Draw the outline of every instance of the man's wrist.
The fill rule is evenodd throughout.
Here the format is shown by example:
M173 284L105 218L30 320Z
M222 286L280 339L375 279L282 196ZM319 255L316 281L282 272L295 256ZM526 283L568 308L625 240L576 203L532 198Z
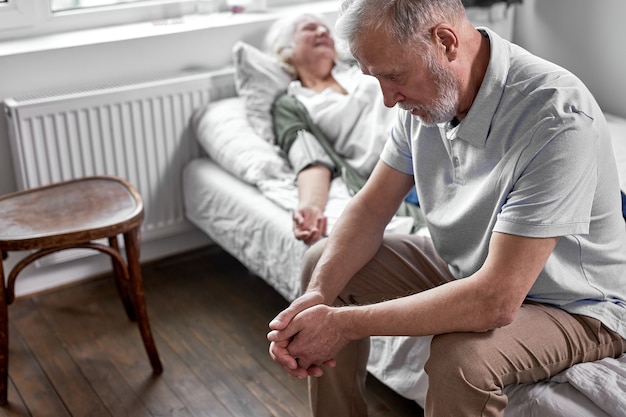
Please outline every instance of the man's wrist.
M352 341L361 339L368 336L364 321L360 318L362 315L362 308L358 306L343 306L334 308L334 314L337 325L341 328L341 334L349 340Z

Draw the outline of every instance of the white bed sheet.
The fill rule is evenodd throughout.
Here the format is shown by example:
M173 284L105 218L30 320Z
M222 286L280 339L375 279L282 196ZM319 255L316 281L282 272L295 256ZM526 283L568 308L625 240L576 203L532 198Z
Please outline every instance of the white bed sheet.
M187 218L210 237L216 243L240 261L253 273L262 278L288 300L292 300L298 295L300 262L307 247L303 242L293 239L290 214L262 195L256 187L241 181L214 163L209 158L192 160L185 169L183 177L184 203Z
M292 237L290 213L263 195L255 186L242 182L207 158L193 160L186 168L183 179L186 215L189 220L206 233L219 245L243 263L253 273L262 278L289 301L298 295L300 260L307 246ZM509 401L505 417L625 417L626 411L619 399L625 396L626 378L626 356L622 356L618 362L585 364L576 366L549 381L506 387ZM428 383L423 367L429 353L431 337L373 337L368 371L401 395L414 400L423 407ZM586 379L594 382L585 384Z

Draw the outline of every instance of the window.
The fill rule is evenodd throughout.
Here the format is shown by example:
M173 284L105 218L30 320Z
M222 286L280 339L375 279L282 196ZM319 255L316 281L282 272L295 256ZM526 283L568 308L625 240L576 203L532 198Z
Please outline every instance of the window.
M33 5L33 0L3 0L0 4L0 28L6 29L10 29L27 25L32 22L32 18L31 14L34 12Z
M30 37L44 34L115 25L179 17L186 14L192 14L195 10L195 0L0 0L0 40L6 39Z
M161 21L165 19L175 19L181 16L192 14L196 12L200 0L0 0L0 41L4 40L26 38L40 35L78 30L150 21ZM264 0L269 7L310 2L312 0ZM215 4L208 9L217 7L221 10L227 10L226 6L229 0L201 0ZM208 7L204 2L202 7Z
M143 1L145 0L51 0L51 9L53 13L55 12L76 9L92 7L103 6L109 6L118 4L123 3L129 3Z

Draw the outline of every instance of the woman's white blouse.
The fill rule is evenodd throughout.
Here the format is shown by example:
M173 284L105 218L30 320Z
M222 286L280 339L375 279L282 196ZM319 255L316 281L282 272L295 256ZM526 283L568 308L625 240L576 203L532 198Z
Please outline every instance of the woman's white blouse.
M357 66L337 64L332 71L333 78L349 93L344 94L329 88L321 92L316 92L303 86L299 81L294 81L289 85L288 93L296 97L307 109L312 120L323 132L339 154L363 176L368 177L378 160L385 142L390 133L396 114L396 108L390 109L384 106L382 94L377 80L373 77L364 75ZM289 153L290 161L296 172L313 163L320 163L333 167L332 163L311 133L302 130Z

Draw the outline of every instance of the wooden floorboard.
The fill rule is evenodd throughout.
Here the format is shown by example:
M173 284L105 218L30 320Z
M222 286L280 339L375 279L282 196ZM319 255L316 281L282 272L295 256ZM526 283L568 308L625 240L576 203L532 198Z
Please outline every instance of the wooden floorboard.
M241 264L217 247L211 247L144 265L143 270L149 318L164 368L163 375L153 376L136 324L127 318L111 277L106 276L78 284L18 299L9 308L10 351L9 356L9 405L0 408L0 416L65 417L171 416L182 417L304 417L308 415L306 381L290 377L272 362L267 352L267 323L288 304L282 297L262 280L250 274ZM371 417L414 417L423 415L420 407L398 395L373 378L368 378L367 395Z

